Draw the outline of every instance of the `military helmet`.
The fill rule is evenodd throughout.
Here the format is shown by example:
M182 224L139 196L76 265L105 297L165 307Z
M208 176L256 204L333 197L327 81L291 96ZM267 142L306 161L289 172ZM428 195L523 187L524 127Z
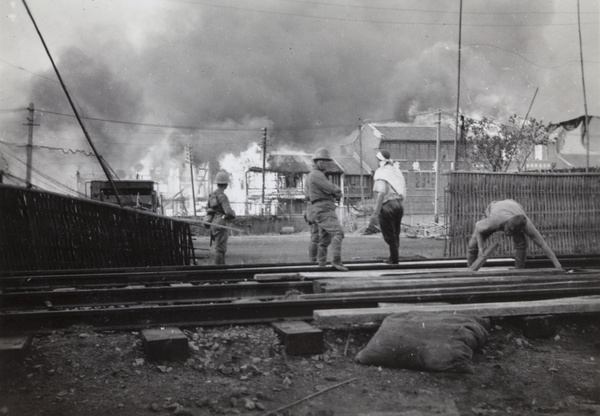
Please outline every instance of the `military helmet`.
M315 152L313 156L313 161L320 160L332 160L332 158L329 152L326 148L320 148L315 151Z
M221 171L222 172L218 172L215 177L215 183L218 184L229 184L229 176L227 172Z

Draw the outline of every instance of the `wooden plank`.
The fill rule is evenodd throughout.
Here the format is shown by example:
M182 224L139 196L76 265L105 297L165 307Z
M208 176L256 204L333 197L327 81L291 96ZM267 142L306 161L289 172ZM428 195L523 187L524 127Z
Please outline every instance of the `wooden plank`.
M495 242L487 248L482 255L477 258L469 268L469 270L476 271L480 269L485 263L490 256L493 251L499 246L499 242Z
M332 279L372 278L384 276L401 278L410 277L432 276L449 277L474 276L485 276L507 275L519 273L522 274L560 274L566 272L553 268L527 269L515 269L511 267L496 267L476 272L471 271L465 267L461 268L429 269L375 270L351 270L347 272L329 271L300 272L278 273L261 273L254 276L254 280L263 282L278 281Z
M563 298L547 300L509 302L442 305L410 305L391 307L324 310L314 310L313 315L314 324L320 327L338 327L352 324L357 325L372 323L380 323L386 317L392 314L415 311L422 312L434 312L450 314L459 313L483 317L525 316L526 315L549 314L600 313L600 296L584 296L586 297Z
M523 296L528 295L541 296L550 294L561 296L563 290L566 296L597 295L600 291L600 281L575 280L577 281L564 281L522 284L507 284L503 285L489 284L477 286L470 286L466 285L453 287L425 287L413 289L408 288L400 289L390 289L317 293L299 295L303 299L329 299L342 298L346 299L367 297L387 299L395 297L420 299L424 301L430 300L434 297L440 299L469 296L474 297L485 295L504 295Z
M461 278L426 278L388 279L384 278L368 279L337 279L333 280L329 279L313 281L313 293L325 293L359 291L380 290L392 290L440 287L473 286L493 284L499 285L510 284L522 284L552 282L577 281L596 281L600 282L600 273L596 272L594 273L568 274L554 274L549 276L536 274L537 275L519 275L511 276L507 275L493 276L477 276Z

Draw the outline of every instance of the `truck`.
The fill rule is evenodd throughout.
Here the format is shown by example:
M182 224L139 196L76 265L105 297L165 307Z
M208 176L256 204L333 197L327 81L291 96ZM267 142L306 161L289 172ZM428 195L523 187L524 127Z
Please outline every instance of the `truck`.
M132 207L140 210L154 212L159 212L160 206L160 200L157 191L157 183L150 180L113 180L123 206ZM106 181L94 180L89 183L89 195L91 199L115 204L119 204L110 181Z

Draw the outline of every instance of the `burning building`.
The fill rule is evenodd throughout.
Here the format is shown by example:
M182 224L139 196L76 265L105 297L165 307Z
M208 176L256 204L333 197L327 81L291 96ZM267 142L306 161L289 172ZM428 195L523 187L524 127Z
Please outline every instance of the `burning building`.
M264 171L262 167L251 166L246 173L246 193L249 206L262 204L264 200L265 213L287 215L302 214L305 202L305 189L306 179L313 166L312 155L303 153L295 154L272 154L267 156ZM342 184L344 169L335 159L327 164L325 174L331 181L339 186Z

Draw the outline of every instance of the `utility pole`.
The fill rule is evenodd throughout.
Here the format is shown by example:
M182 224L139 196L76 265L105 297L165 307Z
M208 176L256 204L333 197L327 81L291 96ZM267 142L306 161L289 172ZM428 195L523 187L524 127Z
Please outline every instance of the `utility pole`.
M363 126L362 121L359 117L359 159L360 167L359 165L360 179L361 202L361 209L365 212L364 188L363 179L363 162L362 139L362 132ZM363 215L363 222L366 222L366 217L367 216Z
M30 102L28 109L30 116L27 118L28 122L23 125L29 126L28 138L27 153L27 161L26 180L26 184L27 188L32 188L31 177L32 166L33 142L33 126L39 126L39 124L34 124L34 104Z
M461 62L462 22L462 0L460 0L459 27L458 50L458 58L457 97L456 117L455 122L455 126L454 153L453 170L457 170L458 164L458 139L459 129L458 122L459 118L460 100L460 89L461 67Z
M580 58L581 72L583 92L584 108L584 133L583 138L584 143L587 142L586 151L586 172L589 172L590 141L588 125L588 114L586 94L585 79L584 73L583 52L581 32L580 7L579 0L577 2L578 25L580 52Z
M435 222L438 223L439 219L439 180L441 164L440 162L441 138L441 109L439 109L438 112L437 130L436 147L435 175L435 185L434 208L434 212Z
M193 157L191 144L188 144L187 151L189 159L190 168L191 182L192 197L192 201L194 216L195 217L197 216L196 207L196 202L194 184L193 163Z
M65 94L81 128L92 150L96 156L99 163L111 185L119 206L123 207L123 203L121 199L111 174L106 163L102 157L98 152L86 128L70 94L67 89L65 84L46 43L28 6L25 0L22 0L23 3L39 37L47 54Z
M265 194L265 181L266 159L267 137L267 128L265 127L261 130L263 131L262 152L263 150L262 173L262 196L261 200L262 204L262 211L264 214Z

